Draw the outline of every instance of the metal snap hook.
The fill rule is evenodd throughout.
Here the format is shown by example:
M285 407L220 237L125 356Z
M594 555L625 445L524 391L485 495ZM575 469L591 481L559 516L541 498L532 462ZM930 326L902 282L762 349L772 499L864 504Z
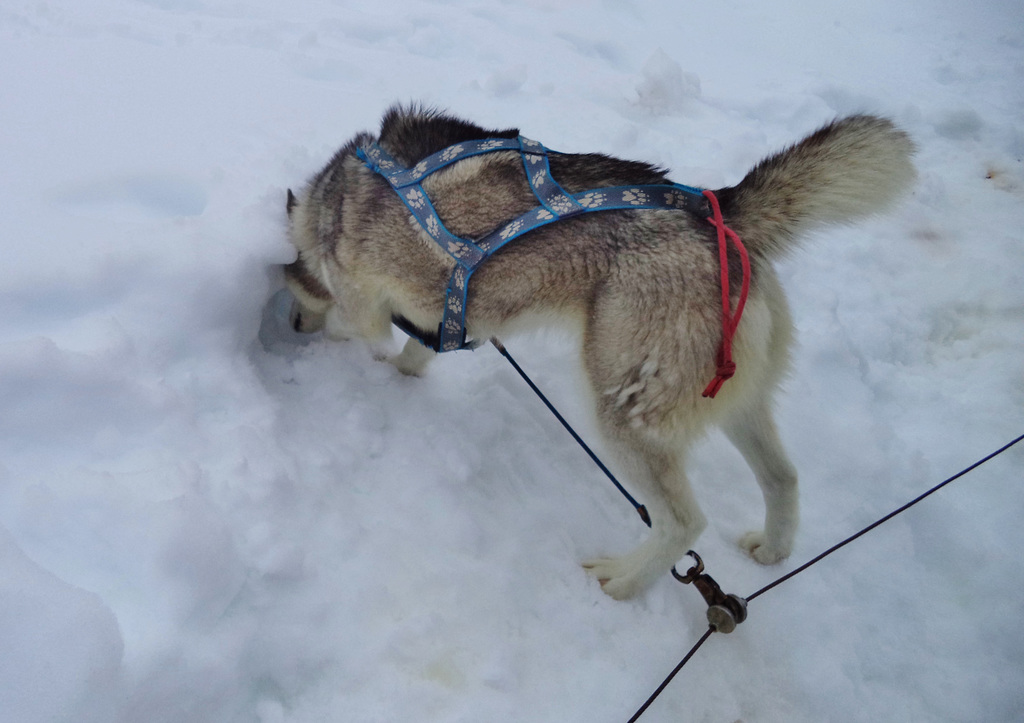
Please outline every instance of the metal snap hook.
M708 605L707 618L710 625L716 632L731 633L747 616L747 600L736 595L724 593L716 581L704 572L704 563L698 554L691 550L686 554L694 558L696 564L690 568L685 576L678 573L673 566L672 575L680 582L686 584L694 584Z
M704 570L704 563L698 554L694 550L689 550L686 554L695 559L695 565L688 569L686 576L681 576L673 565L671 572L674 578L678 581L684 584L691 584Z

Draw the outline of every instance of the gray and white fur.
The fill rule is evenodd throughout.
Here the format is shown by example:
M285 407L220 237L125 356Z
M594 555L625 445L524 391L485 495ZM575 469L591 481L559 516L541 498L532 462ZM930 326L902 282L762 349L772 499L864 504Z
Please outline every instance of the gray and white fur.
M766 504L765 528L745 535L739 543L758 562L772 565L791 554L798 520L797 475L780 442L772 412L772 396L787 368L794 331L788 307L772 264L814 226L852 221L887 209L910 188L915 178L912 140L887 119L860 114L832 122L796 144L758 163L737 186L716 190L725 222L739 234L750 254L750 294L732 345L737 371L713 400L701 395L714 374L722 327L719 257L715 230L707 221L682 211L640 210L586 214L537 229L496 252L470 279L466 327L471 338L484 339L555 322L578 332L582 362L597 423L625 483L645 502L653 522L648 540L628 554L583 563L608 595L621 599L637 594L684 556L706 525L685 471L688 448L711 424L719 425L752 467ZM296 298L292 325L304 332L324 328L330 338L362 338L381 351L392 335L392 317L402 317L423 331L437 329L453 262L416 223L389 184L356 157L355 150L373 140L409 168L428 155L465 140L517 136L518 130L488 130L445 114L412 107L394 107L385 114L379 136L358 134L296 195L288 194L290 236L299 258L285 269L288 285ZM468 158L429 176L422 184L449 231L475 240L537 205L517 152L500 152ZM552 154L551 174L569 194L605 186L667 183L664 169L596 154ZM391 362L405 374L420 375L435 353L411 338ZM731 272L734 306L740 279L737 263Z

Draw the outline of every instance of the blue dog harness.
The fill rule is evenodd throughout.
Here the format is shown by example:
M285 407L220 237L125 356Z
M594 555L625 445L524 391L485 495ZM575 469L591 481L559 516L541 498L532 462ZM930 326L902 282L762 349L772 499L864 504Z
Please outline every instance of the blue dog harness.
M396 325L428 347L440 352L477 347L482 341L467 340L465 320L468 282L471 275L489 256L506 244L528 232L553 222L596 211L650 209L688 211L702 218L711 217L712 210L701 189L678 184L657 184L605 187L574 194L566 193L551 175L548 154L555 153L537 142L520 136L514 139L490 139L465 141L428 156L411 169L402 166L375 142L357 150L357 156L372 170L386 179L424 230L456 263L447 288L442 321L436 336L425 334L403 318L394 318ZM478 241L453 235L443 224L421 184L422 180L433 173L468 157L498 151L518 151L521 155L527 180L540 205L503 224Z

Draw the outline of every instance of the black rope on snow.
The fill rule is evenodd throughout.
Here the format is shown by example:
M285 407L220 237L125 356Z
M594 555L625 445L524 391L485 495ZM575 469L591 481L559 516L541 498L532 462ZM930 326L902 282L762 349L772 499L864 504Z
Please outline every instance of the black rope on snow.
M905 511L952 482L1006 451L1024 439L1023 434L997 450L940 483L911 501L837 544L827 550L803 565L777 579L746 598L748 602L795 576L858 538Z
M645 524L650 527L652 523L646 508L632 496L557 410L531 379L516 362L501 342L495 338L491 338L490 342L509 362L515 370L534 392L598 467L609 479L623 496L627 499L637 512Z
M675 676L685 665L696 652L715 631L714 627L709 626L705 633L648 699L626 723L635 723L668 685Z
M960 478L1024 440L1023 434L910 501L837 544L799 567L775 580L744 599L746 603L773 589L874 529L912 507L954 481ZM499 339L491 338L491 343L509 362L520 376L628 501L632 504L645 523L650 527L651 522L647 509L633 498L557 410L512 357ZM627 723L635 723L716 629L712 624L681 661ZM672 568L677 579L688 582L680 577Z
M799 574L821 560L913 506L952 482L960 478L1024 440L1023 434L973 464L935 486L926 492L822 553L808 562L762 588L745 599L748 602ZM679 671L715 630L712 625L703 636L652 695L627 723L634 723L660 694Z

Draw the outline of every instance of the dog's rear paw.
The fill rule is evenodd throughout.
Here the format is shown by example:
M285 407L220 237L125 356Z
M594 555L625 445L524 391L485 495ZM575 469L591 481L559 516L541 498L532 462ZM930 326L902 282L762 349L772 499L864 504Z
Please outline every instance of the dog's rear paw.
M614 558L600 558L583 563L583 567L589 575L597 579L603 591L611 597L617 600L624 600L633 597L643 590L646 585L645 581L638 578L634 571L622 559Z
M764 531L754 531L746 534L740 539L739 544L755 561L765 565L775 564L789 557L789 550L784 550L766 544Z

